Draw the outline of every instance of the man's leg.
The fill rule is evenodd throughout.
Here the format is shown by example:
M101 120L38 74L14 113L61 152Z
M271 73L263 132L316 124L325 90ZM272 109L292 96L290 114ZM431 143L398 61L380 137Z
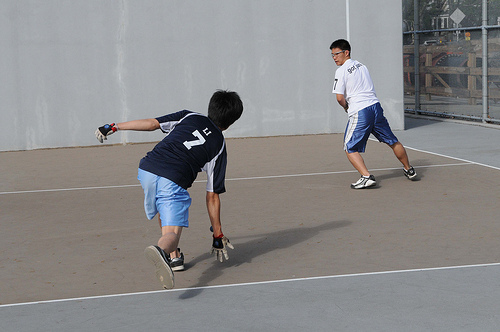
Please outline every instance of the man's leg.
M366 111L362 110L350 118L344 137L344 150L348 159L353 166L360 174L361 178L354 183L350 184L352 189L361 189L371 187L376 185L376 181L374 176L370 174L360 153L365 150L366 143L371 129L370 120L370 114Z
M180 240L182 229L184 227L166 226L164 227L173 227L168 229L163 229L160 217L160 215L158 215L158 219L160 228L162 231L162 238L164 234L166 234L172 232L176 234L178 239L177 244L174 251L170 252L169 257L172 258L179 258L180 256L180 252L176 249L178 249L178 241ZM161 237L158 243L158 245L163 249L161 245L159 244L161 239ZM164 240L168 243L170 241L167 239Z
M171 253L170 257L174 258L175 257L179 257L178 250L177 252L178 245L182 231L183 227L179 226L162 226L162 235L158 242L158 246L162 249L167 253Z
M398 142L392 145L389 145L392 149L395 155L398 159L403 165L405 169L406 170L407 170L411 168L407 154L405 149L403 145L398 141Z
M394 153L400 162L403 164L404 168L404 175L409 179L413 181L417 180L417 174L413 167L410 165L408 156L404 147L400 142L398 142L392 145L389 145L393 150Z
M174 279L173 269L171 266L171 262L167 253L176 250L177 246L179 242L180 234L182 230L182 226L164 226L162 229L162 235L158 242L158 246L148 246L144 252L147 259L155 266L157 278L165 289L169 289L173 288L175 284Z
M368 170L360 153L358 152L350 152L352 153L345 152L348 158L351 163L361 175L361 178L356 182L351 184L351 189L361 189L371 187L376 185L376 181L374 176L370 174Z
M171 252L167 254L170 266L173 271L184 271L184 255L180 251L178 247L179 242L181 235L183 227L181 226L162 226L162 236L158 242L158 246L163 249L166 253ZM170 248L174 248L172 252Z
M398 159L403 165L405 170L409 170L411 167L406 151L403 145L399 142L397 138L392 131L387 120L383 114L383 110L380 104L376 104L375 110L376 118L372 132L377 139L381 142L385 143L392 148L393 152Z
M350 153L346 151L346 154L348 159L357 171L363 176L368 177L370 174L368 170L360 153L358 152L352 152Z

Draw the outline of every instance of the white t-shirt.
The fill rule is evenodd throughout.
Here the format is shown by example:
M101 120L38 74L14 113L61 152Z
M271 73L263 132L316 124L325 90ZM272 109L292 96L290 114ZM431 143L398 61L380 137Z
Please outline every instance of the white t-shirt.
M367 107L379 102L375 92L373 83L368 70L366 66L355 60L349 59L345 61L345 63L336 70L334 83L332 93L344 95L349 106L348 111L348 115L350 116Z

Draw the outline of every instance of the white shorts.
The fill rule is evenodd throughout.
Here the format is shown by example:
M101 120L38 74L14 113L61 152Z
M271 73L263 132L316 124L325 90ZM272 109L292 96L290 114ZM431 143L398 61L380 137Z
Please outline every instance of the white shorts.
M153 219L156 214L159 213L162 226L174 226L189 227L189 208L191 204L191 199L187 190L179 186L175 183L167 179L146 171L138 169L138 178L144 191L145 198L144 203L145 212L148 219Z

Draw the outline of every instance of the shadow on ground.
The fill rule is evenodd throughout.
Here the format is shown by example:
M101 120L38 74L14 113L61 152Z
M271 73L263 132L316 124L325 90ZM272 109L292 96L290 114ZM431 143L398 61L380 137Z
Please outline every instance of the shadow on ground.
M297 244L308 240L321 232L347 226L352 223L350 221L342 220L329 222L313 227L306 227L302 226L286 230L282 230L270 233L254 235L250 237L240 237L232 238L235 247L238 251L237 255L232 256L229 248L229 255L230 259L222 266L219 262L215 261L212 265L203 272L197 284L193 285L193 289L187 290L178 297L181 299L186 299L194 297L204 291L200 287L205 286L222 275L226 269L238 266L247 263L251 263L254 258L273 251L291 247ZM207 259L210 255L207 253L194 258L190 263L190 266ZM242 244L241 242L244 238L252 238Z

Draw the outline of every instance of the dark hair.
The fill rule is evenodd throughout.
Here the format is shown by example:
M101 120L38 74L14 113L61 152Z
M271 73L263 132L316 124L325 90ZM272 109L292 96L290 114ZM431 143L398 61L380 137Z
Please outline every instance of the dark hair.
M343 39L338 39L331 44L330 49L331 50L335 48L337 48L343 51L348 50L350 55L351 50L351 47L348 41Z
M208 110L208 116L220 129L224 130L228 128L237 120L239 119L243 111L243 105L241 100L239 96L236 92L224 90L217 90L212 96L209 103Z

